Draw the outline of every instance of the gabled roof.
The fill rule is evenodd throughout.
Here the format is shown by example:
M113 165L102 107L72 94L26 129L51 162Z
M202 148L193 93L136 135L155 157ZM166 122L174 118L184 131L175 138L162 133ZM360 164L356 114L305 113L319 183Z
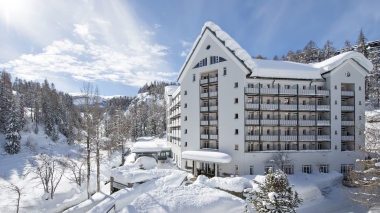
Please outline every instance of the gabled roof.
M250 55L233 39L217 25L212 22L206 22L202 29L201 34L199 35L194 43L192 48L183 65L180 70L178 78L179 79L194 51L206 30L210 30L216 38L220 40L224 45L229 50L235 55L237 59L241 61L247 69L250 74L250 77L267 78L299 79L323 79L321 75L334 69L340 65L345 61L349 59L352 59L364 68L368 72L372 70L373 66L371 62L367 59L361 53L352 51L340 54L329 59L315 64L307 64L285 61L276 61L270 60L252 59Z

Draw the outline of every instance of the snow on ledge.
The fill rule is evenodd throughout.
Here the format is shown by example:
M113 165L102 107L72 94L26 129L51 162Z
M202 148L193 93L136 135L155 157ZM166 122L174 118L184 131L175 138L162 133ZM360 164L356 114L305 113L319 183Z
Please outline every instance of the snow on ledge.
M375 164L376 167L380 167L380 162L376 163Z
M136 142L135 144L134 142L132 149L131 147L131 151L132 153L145 152L157 152L166 151L170 150L170 147L166 145L155 143L157 142Z
M203 151L186 151L182 152L182 158L185 159L191 160L208 162L219 163L230 163L232 158L227 154L221 152Z

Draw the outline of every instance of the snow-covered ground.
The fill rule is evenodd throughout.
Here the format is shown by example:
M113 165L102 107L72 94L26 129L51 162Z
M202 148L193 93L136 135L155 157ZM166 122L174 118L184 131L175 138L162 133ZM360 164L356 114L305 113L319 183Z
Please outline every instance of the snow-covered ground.
M87 199L85 183L81 188L66 178L70 173L66 173L57 189L54 199L44 200L42 197L44 193L43 188L38 179L33 179L31 175L26 175L30 166L28 159L32 157L38 152L52 153L56 155L76 154L82 146L76 145L69 146L62 135L60 141L54 142L45 137L42 132L37 135L30 133L37 144L35 152L29 151L25 145L28 133L23 132L22 147L21 152L16 155L0 154L0 170L5 179L11 181L21 188L23 193L21 200L21 212L61 212L65 210L69 212L103 212L113 206L117 212L224 212L243 212L246 201L216 188L237 192L241 192L244 188L255 188L254 179L260 182L265 179L262 175L225 178L218 177L209 179L201 175L192 185L184 186L183 181L188 174L180 170L173 163L157 163L151 158L146 157L140 158L135 162L135 157L133 153L126 157L126 165L122 167L117 167L111 171L112 167L117 166L120 162L120 153L116 153L109 158L104 153L101 164L101 179L102 190L94 194L91 199ZM304 201L297 212L366 212L368 209L350 201L345 195L347 188L343 187L341 183L342 175L336 172L327 173L316 173L310 174L298 173L288 176L291 183ZM109 180L112 171L114 177L120 181L134 182L147 181L141 184L136 184L131 188L121 190L109 196L109 184L104 185L105 181ZM0 212L14 212L14 207L9 205L14 195L7 193L0 193ZM166 140L150 137L139 138L139 142L163 144ZM96 184L92 183L92 190L94 193ZM4 141L4 136L0 134L0 141ZM146 170L141 170L139 165L143 165ZM91 178L95 181L95 170ZM3 147L0 147L0 153L4 153Z

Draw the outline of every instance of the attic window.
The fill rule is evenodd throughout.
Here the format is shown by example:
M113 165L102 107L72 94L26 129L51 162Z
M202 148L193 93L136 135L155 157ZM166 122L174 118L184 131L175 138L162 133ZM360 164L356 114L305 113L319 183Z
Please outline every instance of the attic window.
M194 68L194 69L197 68L202 67L207 65L207 58L205 58L199 62Z
M207 45L206 48L208 50L212 47L209 45Z
M214 64L226 61L227 60L219 56L211 56L210 59L210 64Z

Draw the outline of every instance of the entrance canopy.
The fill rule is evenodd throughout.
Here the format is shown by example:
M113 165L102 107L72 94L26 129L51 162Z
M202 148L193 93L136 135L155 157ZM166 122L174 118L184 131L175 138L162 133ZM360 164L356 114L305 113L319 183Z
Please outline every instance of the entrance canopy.
M182 152L182 159L192 160L197 161L209 162L216 163L230 163L232 158L228 154L220 152L204 151L186 151Z

